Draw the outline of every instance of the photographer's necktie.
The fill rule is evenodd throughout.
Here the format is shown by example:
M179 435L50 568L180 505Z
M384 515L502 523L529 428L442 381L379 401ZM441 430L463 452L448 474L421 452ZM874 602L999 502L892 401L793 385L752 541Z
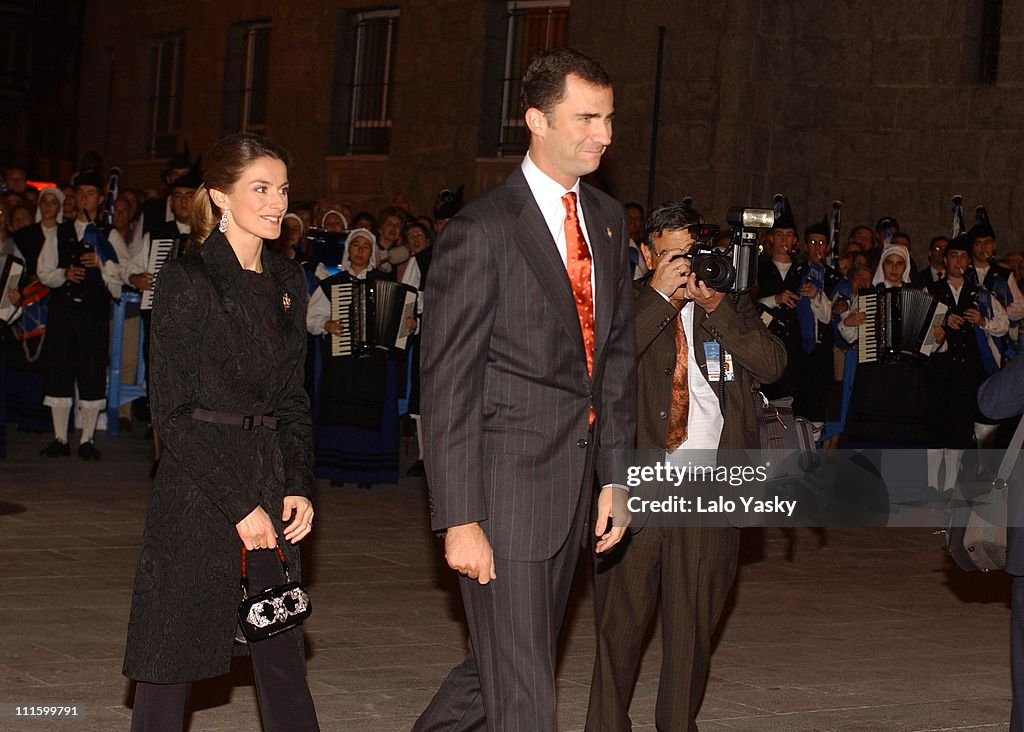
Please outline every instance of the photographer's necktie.
M668 452L676 451L687 437L689 398L688 381L688 344L681 316L677 315L674 319L676 354L676 361L673 377L671 407L666 444Z
M592 258L581 228L576 208L576 193L568 192L561 199L566 212L564 227L567 251L567 271L581 328L582 338L585 350L588 375L593 375L593 363L595 336L594 331L594 311L591 278ZM588 424L593 424L595 417L594 408L590 409Z

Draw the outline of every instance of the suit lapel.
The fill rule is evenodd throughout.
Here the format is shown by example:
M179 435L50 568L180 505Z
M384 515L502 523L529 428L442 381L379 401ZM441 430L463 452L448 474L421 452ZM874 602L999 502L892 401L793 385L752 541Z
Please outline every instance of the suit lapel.
M595 300L595 363L598 356L603 350L609 334L615 306L614 302L616 259L622 254L616 250L613 222L606 220L607 216L600 206L596 197L589 188L582 184L580 188L583 211L594 266Z
M559 321L578 348L580 358L585 358L582 334L571 288L566 269L541 212L521 172L518 168L510 177L506 184L510 193L510 211L515 221L515 242L522 252L527 264L541 284L543 291L552 302Z

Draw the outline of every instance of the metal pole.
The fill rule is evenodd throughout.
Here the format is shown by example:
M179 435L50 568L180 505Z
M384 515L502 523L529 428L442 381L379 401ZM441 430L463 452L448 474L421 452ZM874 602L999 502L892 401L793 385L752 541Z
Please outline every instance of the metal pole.
M652 114L651 145L650 150L649 171L646 209L648 213L654 208L654 192L656 172L657 149L659 126L659 119L661 92L661 85L663 65L664 42L666 26L658 26L657 59L655 77L655 85Z

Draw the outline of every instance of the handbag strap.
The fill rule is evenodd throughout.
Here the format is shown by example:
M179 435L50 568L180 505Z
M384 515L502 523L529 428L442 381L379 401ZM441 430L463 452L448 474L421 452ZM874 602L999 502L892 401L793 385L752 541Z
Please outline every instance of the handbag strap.
M1017 459L1021 448L1024 443L1024 417L1022 417L1007 448L1002 460L996 478L996 482L1005 485L1009 478L1010 474Z
M247 598L249 587L247 573L247 555L249 550L243 544L241 551L241 559L240 563L241 573L241 578L240 580L244 598ZM275 548L282 565L285 581L290 583L290 572L287 560L279 543Z

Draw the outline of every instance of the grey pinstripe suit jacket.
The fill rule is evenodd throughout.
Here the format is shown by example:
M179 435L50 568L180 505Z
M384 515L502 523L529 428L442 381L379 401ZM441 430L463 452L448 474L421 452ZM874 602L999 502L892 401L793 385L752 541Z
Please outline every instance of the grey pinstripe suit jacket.
M431 517L433 530L480 521L497 556L523 560L549 559L566 540L582 490L592 491L594 472L602 483L612 482L611 449L632 447L635 431L635 349L633 303L628 264L628 235L622 205L589 185L581 184L580 198L594 261L596 325L593 378L589 378L579 323L565 266L523 175L518 167L505 183L470 204L448 223L436 244L425 296L430 308L422 326L422 385L425 464L431 497ZM588 410L592 404L598 416L592 435L588 429Z

